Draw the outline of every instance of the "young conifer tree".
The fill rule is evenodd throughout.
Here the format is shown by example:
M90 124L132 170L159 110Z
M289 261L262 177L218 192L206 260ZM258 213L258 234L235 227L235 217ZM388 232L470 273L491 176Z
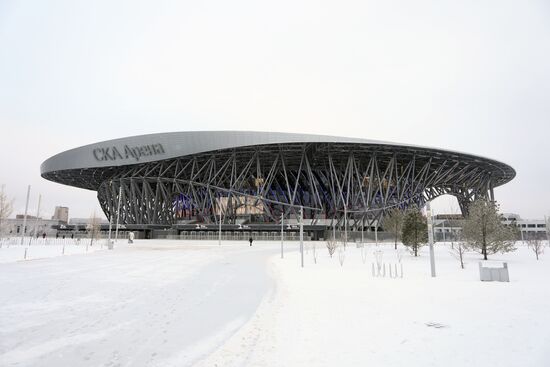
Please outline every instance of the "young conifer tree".
M418 208L408 210L405 214L403 222L402 235L401 235L403 244L408 247L415 257L418 256L418 252L419 248L428 242L428 232L427 219Z
M503 224L499 212L499 206L495 202L484 199L479 199L470 204L469 209L469 214L464 222L463 229L463 235L470 248L474 249L483 255L484 260L487 260L489 255L497 253L505 253L515 250L514 244L516 235L514 227L508 227Z

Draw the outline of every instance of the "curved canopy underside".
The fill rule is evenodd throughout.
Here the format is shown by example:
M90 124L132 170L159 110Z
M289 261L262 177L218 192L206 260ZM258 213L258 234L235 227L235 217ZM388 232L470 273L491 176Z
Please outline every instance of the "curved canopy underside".
M172 224L182 220L195 220L205 222L218 222L220 215L224 222L233 222L241 215L253 215L257 221L277 222L281 215L293 212L297 206L305 207L305 216L312 219L330 218L339 221L344 217L354 218L354 222L373 221L389 209L423 205L427 201L445 193L457 196L463 212L467 210L468 203L476 197L492 197L492 189L509 181L515 176L514 170L508 165L489 159L442 150L355 139L325 137L313 135L245 133L243 137L236 138L236 132L202 132L190 134L199 140L191 147L174 149L161 140L166 134L147 136L151 140L139 140L150 144L128 146L129 141L120 140L90 145L52 157L42 165L42 176L47 179L69 185L98 191L98 198L108 218L114 213L121 193L121 222L131 224ZM227 142L214 141L201 148L196 144L210 134L215 141L227 137ZM175 150L196 152L191 154L173 156ZM92 162L77 158L86 153L97 162ZM225 144L231 147L211 150L207 147L219 147ZM72 152L76 157L68 158ZM250 144L234 146L246 142Z

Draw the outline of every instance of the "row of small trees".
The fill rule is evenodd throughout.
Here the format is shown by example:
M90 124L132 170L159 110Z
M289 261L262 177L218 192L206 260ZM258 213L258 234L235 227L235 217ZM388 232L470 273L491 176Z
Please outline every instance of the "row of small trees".
M517 237L517 228L510 226L506 226L502 223L498 203L483 199L478 199L469 206L469 214L464 221L462 231L462 241L457 244L456 252L463 267L463 254L468 250L474 250L483 255L483 259L487 260L489 255L497 253L504 253L516 250L514 244ZM385 218L383 224L385 229L393 234L395 238L395 249L399 240L410 249L414 256L418 256L418 250L428 242L428 230L427 219L418 208L403 211L396 209L389 212ZM532 246L538 258L544 245L540 240Z

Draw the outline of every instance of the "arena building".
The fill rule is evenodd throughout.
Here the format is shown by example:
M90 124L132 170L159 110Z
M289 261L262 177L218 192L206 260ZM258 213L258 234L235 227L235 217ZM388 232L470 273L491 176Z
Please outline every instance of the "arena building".
M283 219L290 224L295 223L301 206L305 224L319 228L349 226L350 230L374 226L388 209L423 205L428 201L444 194L456 195L463 213L467 213L469 203L477 197L494 198L493 189L512 180L516 173L509 165L487 158L446 150L363 139L303 134L231 131L197 131L154 134L129 137L92 144L62 152L46 160L41 167L41 176L48 180L97 192L98 199L107 217L114 220L120 203L119 220L128 228L170 228L182 230L191 225L208 227L223 223L224 229L239 225L276 225Z

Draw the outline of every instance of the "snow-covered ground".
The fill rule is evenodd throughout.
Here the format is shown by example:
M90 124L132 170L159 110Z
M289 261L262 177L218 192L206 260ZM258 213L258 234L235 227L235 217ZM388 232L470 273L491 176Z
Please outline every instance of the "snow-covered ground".
M204 357L238 330L253 315L266 291L271 288L273 283L266 273L266 261L275 251L257 246L250 248L246 242L221 247L203 242L189 244L173 241L146 242L138 241L133 245L119 245L113 251L105 250L85 254L0 264L0 276L2 283L0 294L0 366L187 366Z
M331 260L324 248L314 265L311 248L304 269L299 268L299 256L295 251L283 260L273 257L270 265L277 281L276 292L264 301L251 321L237 332L225 345L202 362L200 366L520 366L550 366L550 263L545 256L537 262L533 253L522 245L512 254L490 256L494 260L508 261L511 283L479 282L478 254L468 254L466 269L460 269L458 261L450 255L447 247L439 244L437 248L437 278L431 278L427 247L423 249L419 258L403 254L404 278L372 278L373 251L384 251L383 262L397 263L394 246L369 246L366 263L362 262L361 249L348 248L342 267L337 252Z
M12 238L4 238L0 239L0 263L47 258L61 256L77 254L83 254L105 249L106 240L98 240L90 241L90 239L48 238L44 239L40 238L39 239L26 237L22 240L18 237Z
M386 366L550 366L550 351L547 346L550 336L550 260L544 254L538 262L533 253L522 245L513 254L493 255L490 259L508 261L511 283L479 282L478 254L466 254L466 269L462 269L444 244L436 245L437 277L431 279L427 247L417 259L402 250L403 278L373 277L374 253L382 254L382 262L396 264L400 262L392 245L368 245L363 250L349 244L344 254L342 266L338 250L331 259L323 243L316 243L317 264L313 258L312 242L306 245L305 267L301 269L297 243L286 243L285 259L280 259L278 242L255 243L252 248L243 242L225 243L220 247L217 243L151 240L117 246L114 251L105 250L29 261L14 258L0 263L0 366L55 366L68 365L91 366Z

